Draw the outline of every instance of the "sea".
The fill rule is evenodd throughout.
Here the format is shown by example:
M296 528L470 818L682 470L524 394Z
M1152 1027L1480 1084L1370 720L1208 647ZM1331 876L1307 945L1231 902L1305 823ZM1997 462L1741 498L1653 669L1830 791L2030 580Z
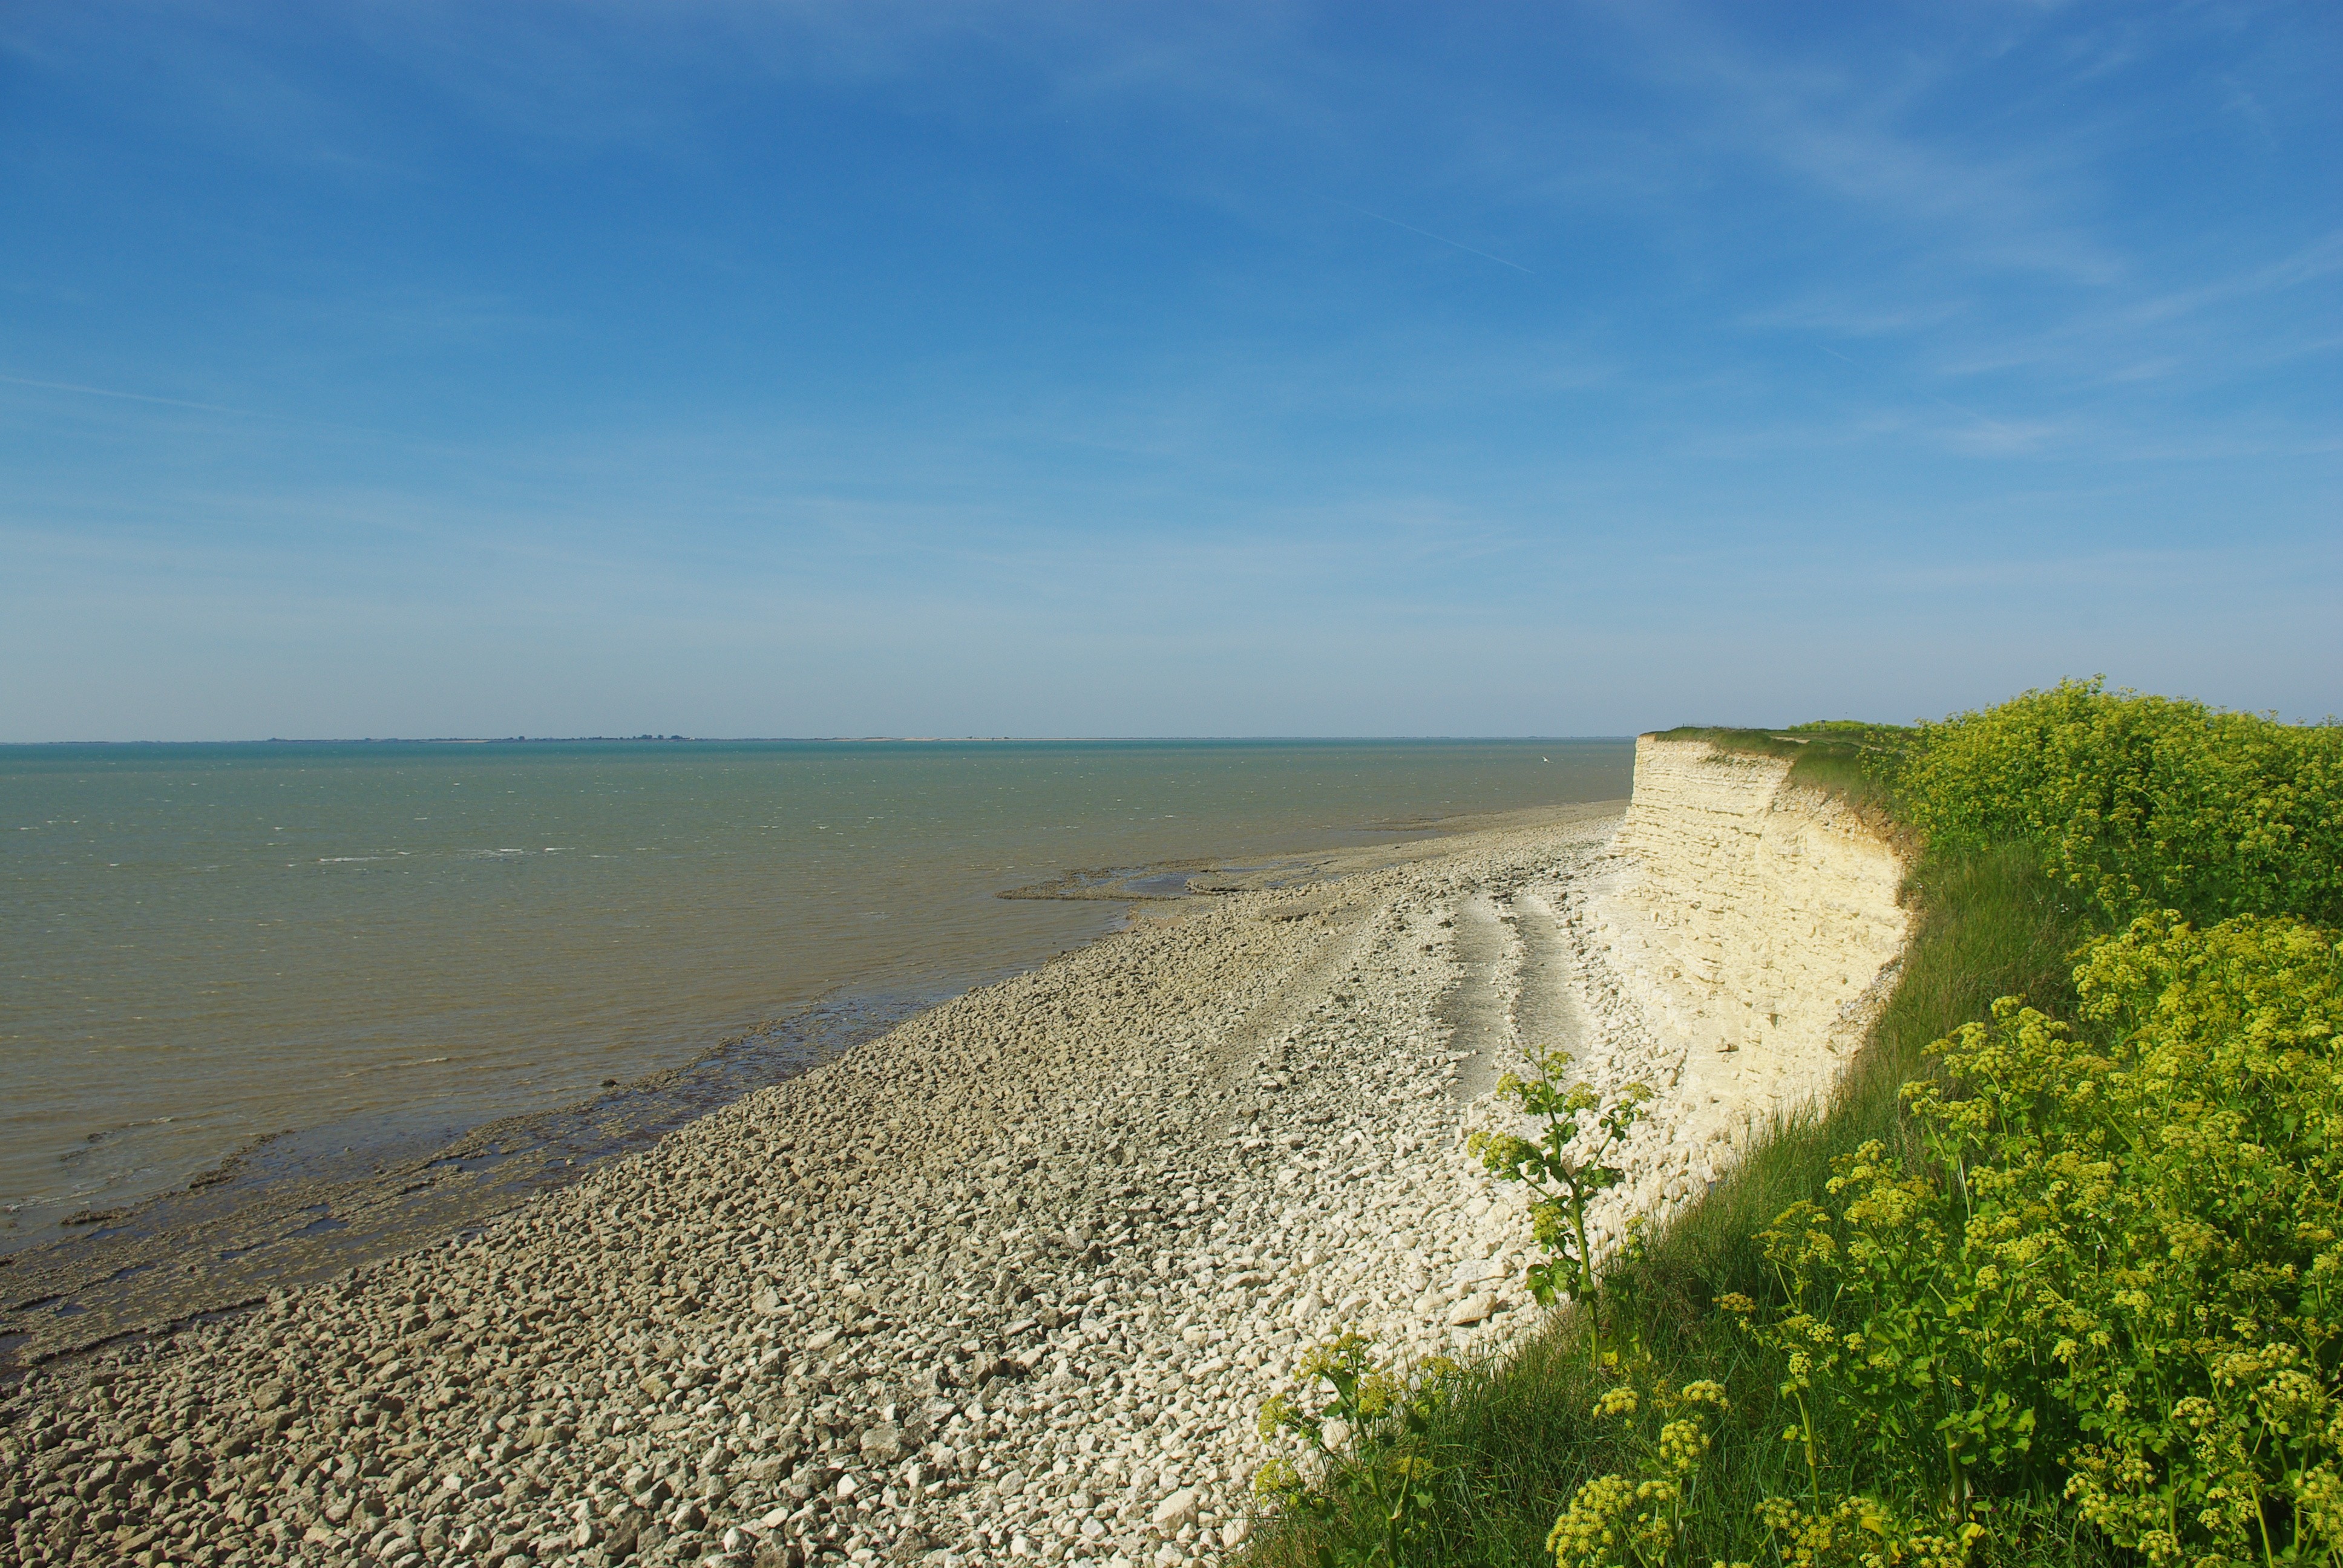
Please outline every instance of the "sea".
M0 746L0 1251L58 1236L60 1223L181 1188L256 1139L290 1131L344 1155L566 1105L702 1058L724 1042L822 1020L837 1040L984 982L1032 966L1113 929L1131 907L1113 899L998 896L1099 885L1177 895L1189 866L1272 867L1284 858L1431 834L1488 814L1625 797L1632 779L1632 740L621 740Z

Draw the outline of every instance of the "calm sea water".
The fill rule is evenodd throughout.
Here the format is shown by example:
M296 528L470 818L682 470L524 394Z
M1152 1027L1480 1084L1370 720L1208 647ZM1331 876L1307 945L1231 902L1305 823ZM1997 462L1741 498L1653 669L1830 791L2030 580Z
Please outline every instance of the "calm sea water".
M1487 742L593 742L0 747L0 1241L45 1231L64 1213L174 1188L256 1133L345 1126L353 1141L422 1121L456 1126L558 1105L695 1055L726 1034L820 1001L933 1000L1030 964L1107 930L1121 906L994 897L1066 869L1211 857L1232 862L1391 838L1394 822L1625 796L1633 746L1624 739Z

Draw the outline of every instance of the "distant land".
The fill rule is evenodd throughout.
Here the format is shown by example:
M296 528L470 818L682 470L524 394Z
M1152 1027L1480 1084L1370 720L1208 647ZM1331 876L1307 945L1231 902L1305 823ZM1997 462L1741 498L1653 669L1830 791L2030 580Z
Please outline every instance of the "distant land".
M780 743L885 744L1017 743L1021 744L1095 744L1117 741L1196 742L1258 741L1346 743L1408 741L1458 741L1554 739L1624 739L1616 736L1378 736L1374 737L1189 736L845 736L718 737L643 734L628 736L381 737L271 737L257 740L55 740L0 743L15 746L93 747L178 747L231 745L479 745L495 744L659 743L756 744Z

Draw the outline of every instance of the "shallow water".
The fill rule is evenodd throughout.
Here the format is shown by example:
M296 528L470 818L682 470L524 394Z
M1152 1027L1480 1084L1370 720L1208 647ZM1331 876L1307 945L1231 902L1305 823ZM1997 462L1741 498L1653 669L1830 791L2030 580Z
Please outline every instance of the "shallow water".
M524 742L0 747L0 1249L53 1235L58 1219L176 1188L257 1135L297 1127L308 1145L411 1140L581 1100L601 1084L674 1066L742 1030L819 1002L899 1010L1029 965L1109 929L1123 907L1111 901L994 897L1079 869L1125 870L1204 858L1223 864L1388 839L1434 819L1625 796L1633 767L1628 740L1387 742ZM1134 890L1176 896L1186 879L1168 871Z

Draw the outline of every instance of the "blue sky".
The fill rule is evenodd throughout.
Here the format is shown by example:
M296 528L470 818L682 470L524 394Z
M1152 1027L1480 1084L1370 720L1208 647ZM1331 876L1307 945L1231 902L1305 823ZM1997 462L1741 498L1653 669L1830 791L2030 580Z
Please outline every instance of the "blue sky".
M599 733L1611 734L1675 722L1935 715L2075 673L2301 718L2343 709L2343 12L2329 5L988 5L582 4L111 5L15 5L0 27L0 739Z

